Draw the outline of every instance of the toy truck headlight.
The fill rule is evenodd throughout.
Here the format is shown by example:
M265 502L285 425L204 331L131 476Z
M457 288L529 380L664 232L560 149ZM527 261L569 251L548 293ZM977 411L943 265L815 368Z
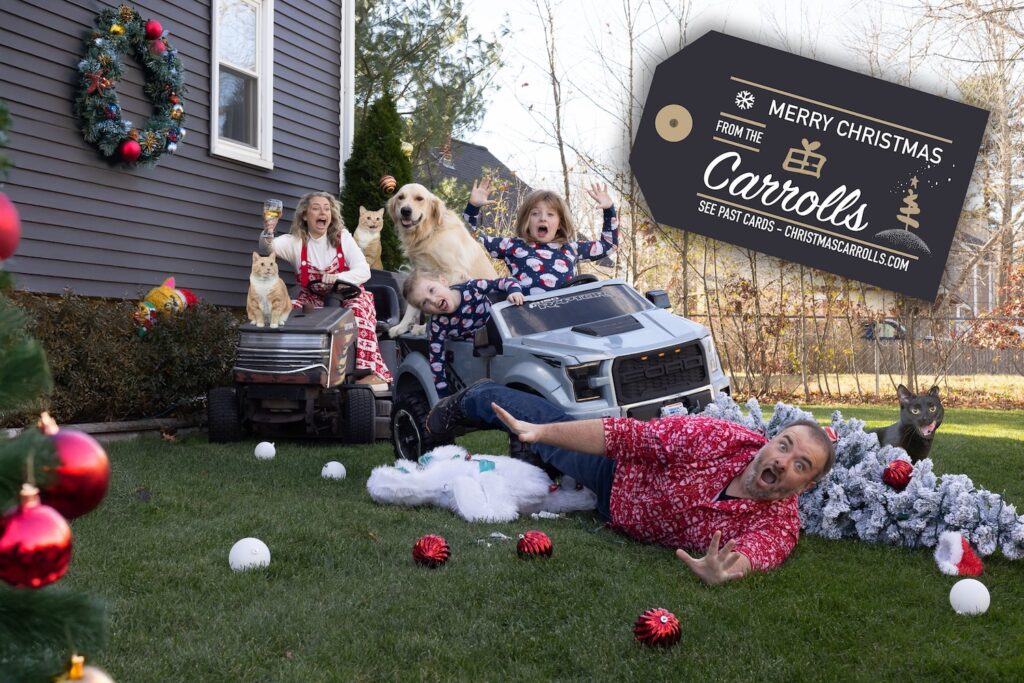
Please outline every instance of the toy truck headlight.
M715 348L714 342L712 336L709 335L701 339L704 348L708 366L708 374L710 375L721 370L721 364Z
M596 379L600 370L600 362L596 361L573 366L567 366L565 370L572 384L575 401L580 402L599 399L601 396L599 387L594 385L591 379Z

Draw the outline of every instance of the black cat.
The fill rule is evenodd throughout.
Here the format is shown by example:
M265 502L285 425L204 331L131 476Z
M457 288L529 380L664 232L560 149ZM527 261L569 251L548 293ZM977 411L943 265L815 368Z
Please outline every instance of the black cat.
M944 411L939 395L939 386L933 386L926 394L914 395L902 383L897 390L901 408L899 422L886 427L866 430L877 435L880 445L890 445L903 448L914 463L928 456L934 436L944 417Z

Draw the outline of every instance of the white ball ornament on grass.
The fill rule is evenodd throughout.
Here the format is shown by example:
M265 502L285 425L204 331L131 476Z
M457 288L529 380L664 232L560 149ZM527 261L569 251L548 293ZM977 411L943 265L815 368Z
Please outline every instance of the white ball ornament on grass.
M322 469L321 474L323 478L328 479L343 480L347 474L345 466L338 461L332 461L325 464Z
M267 460L275 458L276 450L273 442L260 442L256 447L254 452L256 459Z
M258 539L249 537L239 540L232 547L229 553L229 565L235 571L239 571L268 566L272 555L267 545Z
M950 592L950 603L957 614L976 615L986 612L990 604L990 595L985 585L975 579L963 579L954 584Z

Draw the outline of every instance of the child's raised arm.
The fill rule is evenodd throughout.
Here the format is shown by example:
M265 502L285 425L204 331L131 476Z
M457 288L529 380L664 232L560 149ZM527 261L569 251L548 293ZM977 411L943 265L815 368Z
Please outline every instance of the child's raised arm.
M469 200L464 210L463 219L473 237L483 245L488 254L494 258L504 258L511 241L507 238L498 236L492 237L485 235L479 228L478 222L481 208L497 204L497 201L489 199L491 193L493 189L493 184L490 177L484 177L481 181L474 181Z
M576 243L580 260L598 260L606 256L617 248L618 240L618 224L614 206L606 184L593 183L591 187L586 189L588 195L598 203L603 211L603 219L601 237L599 241L580 241Z

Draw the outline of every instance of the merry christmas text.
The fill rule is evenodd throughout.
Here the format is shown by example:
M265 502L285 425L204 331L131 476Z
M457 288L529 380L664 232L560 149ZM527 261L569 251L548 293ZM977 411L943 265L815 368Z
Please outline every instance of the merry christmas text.
M885 150L889 150L937 165L942 162L943 148L927 142L913 139L901 133L882 130L870 125L814 110L803 106L772 99L769 109L769 115L793 123L824 132L832 131L836 135Z

